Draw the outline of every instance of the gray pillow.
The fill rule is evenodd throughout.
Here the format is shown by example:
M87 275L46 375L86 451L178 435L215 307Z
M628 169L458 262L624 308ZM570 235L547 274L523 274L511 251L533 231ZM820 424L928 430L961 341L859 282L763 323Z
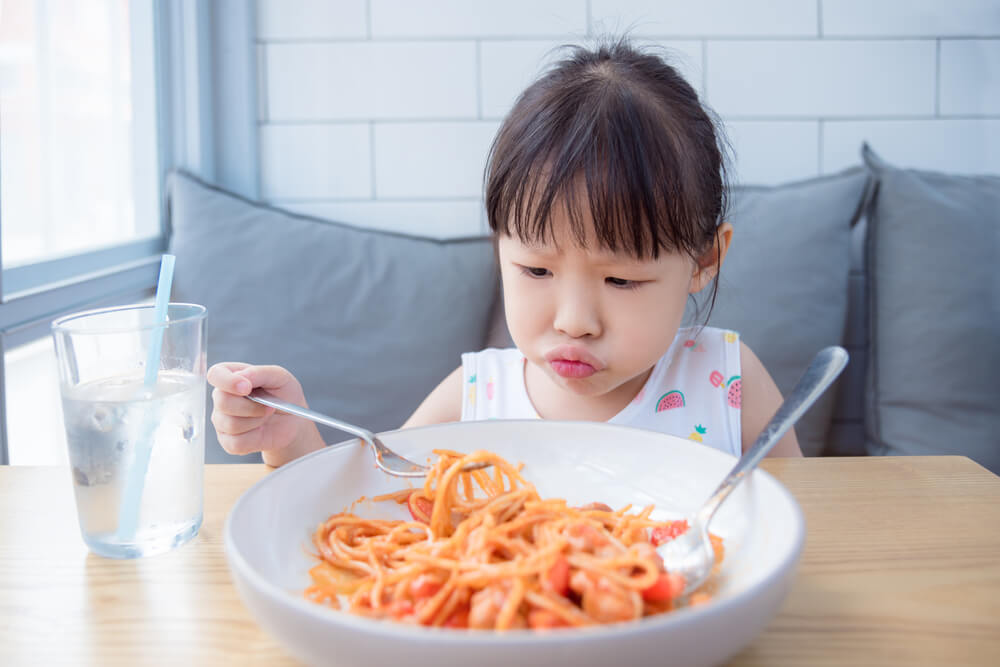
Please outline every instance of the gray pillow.
M869 219L868 250L870 293L870 361L867 382L866 428L869 454L963 454L1000 474L1000 285L998 267L1000 244L1000 178L992 176L962 176L895 168L880 160L866 144L861 151L866 164L878 180L878 190Z
M177 172L168 180L171 225L170 252L177 256L172 299L204 304L208 310L208 362L235 361L286 366L301 382L311 408L376 431L398 428L432 388L461 363L460 353L483 347L497 283L491 242L485 237L441 241L363 229L293 214L245 200ZM213 428L208 424L207 462L260 460L256 457L229 457L218 445ZM322 427L328 443L351 437Z
M786 397L816 353L827 345L842 344L846 320L851 226L858 218L869 177L863 168L857 167L838 174L771 187L737 187L731 192L731 221L734 227L732 245L721 271L717 299L708 324L736 330L768 370ZM830 388L794 427L803 453L811 457L822 453L829 430L837 388ZM707 305L704 298L698 298L698 309L688 308L686 323L703 323Z

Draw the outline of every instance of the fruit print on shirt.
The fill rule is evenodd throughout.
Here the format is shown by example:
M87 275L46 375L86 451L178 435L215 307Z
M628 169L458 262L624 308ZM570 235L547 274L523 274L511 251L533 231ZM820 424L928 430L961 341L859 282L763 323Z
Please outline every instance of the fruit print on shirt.
M729 406L737 409L741 409L741 376L732 376L725 385L728 387L727 398L727 402Z
M659 412L684 407L685 403L684 395L678 390L672 390L662 395L656 404L655 412Z

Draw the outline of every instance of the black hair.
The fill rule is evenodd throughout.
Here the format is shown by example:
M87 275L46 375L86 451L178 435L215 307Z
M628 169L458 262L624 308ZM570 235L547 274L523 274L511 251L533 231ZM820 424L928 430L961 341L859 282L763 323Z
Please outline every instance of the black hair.
M590 210L598 243L612 252L624 252L640 259L656 259L662 251L681 251L698 260L712 245L727 208L726 143L710 111L700 103L697 93L678 71L650 49L638 49L625 37L602 43L592 49L569 45L570 55L554 65L520 95L500 127L491 147L485 175L485 203L490 227L495 234L514 236L525 242L543 242L552 237L551 209L564 205L574 238L583 246L587 234L582 211ZM712 303L718 286L714 281Z

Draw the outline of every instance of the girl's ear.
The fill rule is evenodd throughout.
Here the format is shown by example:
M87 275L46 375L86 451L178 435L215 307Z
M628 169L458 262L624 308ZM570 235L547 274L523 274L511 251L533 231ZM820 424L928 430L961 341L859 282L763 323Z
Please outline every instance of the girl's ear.
M689 291L693 294L699 292L711 282L718 274L729 248L733 231L732 224L723 221L716 230L715 243L699 259L693 271Z

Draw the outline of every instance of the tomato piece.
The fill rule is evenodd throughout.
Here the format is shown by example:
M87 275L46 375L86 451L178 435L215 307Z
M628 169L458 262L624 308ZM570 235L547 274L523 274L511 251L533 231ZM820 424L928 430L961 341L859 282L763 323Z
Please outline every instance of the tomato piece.
M570 566L568 561L565 557L560 555L546 574L544 581L545 587L560 595L565 596L569 593Z
M546 609L535 608L528 613L527 620L528 627L532 629L548 629L560 627L568 627L568 624L561 618L552 612Z
M662 573L651 586L642 591L642 596L645 600L653 602L671 600L677 597L684 591L685 581L681 575L669 573Z
M460 628L468 628L469 610L467 607L462 607L453 612L443 624L445 627Z
M650 541L654 546L658 546L668 541L673 539L687 531L688 527L688 522L684 519L665 523L653 529L650 536Z
M430 576L422 574L413 581L410 586L411 593L415 599L432 597L436 593L442 588L442 583Z
M389 615L398 620L413 613L414 607L412 601L404 599L394 601L389 605L388 610Z
M417 492L412 492L407 500L407 505L411 515L414 520L429 525L433 510L433 501L424 497Z

